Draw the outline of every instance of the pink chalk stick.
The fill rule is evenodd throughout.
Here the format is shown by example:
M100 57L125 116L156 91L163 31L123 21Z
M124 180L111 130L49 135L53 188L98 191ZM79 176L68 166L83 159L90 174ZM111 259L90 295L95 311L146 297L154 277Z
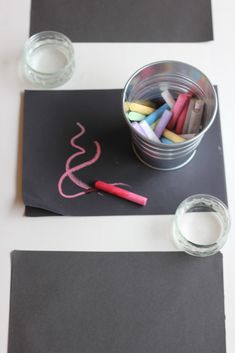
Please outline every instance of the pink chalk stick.
M176 133L178 134L182 134L184 124L187 114L187 113L189 106L190 100L188 96L188 100L187 100L183 109L178 118L178 119L176 123Z
M172 110L172 117L167 126L168 129L173 130L180 115L185 106L189 99L189 95L185 93L180 93L178 97L174 106Z
M146 205L148 198L142 196L128 191L124 189L118 187L104 182L102 181L97 181L93 184L96 189L104 191L113 195L127 200L138 204L144 206Z

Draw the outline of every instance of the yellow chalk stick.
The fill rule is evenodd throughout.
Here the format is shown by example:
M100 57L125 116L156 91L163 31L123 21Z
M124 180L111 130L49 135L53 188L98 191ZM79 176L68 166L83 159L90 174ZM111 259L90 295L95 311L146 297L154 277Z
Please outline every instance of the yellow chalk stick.
M155 111L156 110L150 107L146 106L136 103L133 102L129 104L129 108L130 110L144 115L148 115Z
M129 111L129 105L132 103L143 105L151 108L156 109L156 105L155 103L151 101L141 100L137 100L133 102L125 101L124 105L128 108Z
M186 141L187 140L182 137L178 135L167 129L164 129L163 134L164 137L176 143L178 143Z
M126 101L125 100L124 105L123 107L125 112L128 112L129 110L130 103Z
M134 103L138 103L138 104L146 106L152 108L156 109L156 104L154 102L148 101L138 100Z

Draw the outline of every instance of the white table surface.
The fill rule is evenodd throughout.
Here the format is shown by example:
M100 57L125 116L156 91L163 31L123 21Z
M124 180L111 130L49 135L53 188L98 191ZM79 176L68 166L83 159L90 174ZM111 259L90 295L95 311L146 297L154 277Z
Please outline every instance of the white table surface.
M23 45L28 36L29 30L30 0L0 0L0 172L0 353L7 353L10 282L10 252L14 249L34 250L113 251L176 251L171 239L171 224L173 216L90 217L86 218L76 217L27 218L23 216L24 208L21 195L22 125L22 113L21 94L25 88L30 88L19 76L19 60ZM72 80L59 89L122 88L128 78L135 70L148 63L164 59L185 61L197 67L207 74L213 83L218 85L228 195L231 217L235 215L235 166L234 168L235 113L233 106L235 99L234 87L235 81L234 67L235 63L235 47L234 43L235 25L235 0L212 0L214 35L214 41L203 43L167 43L145 44L115 43L75 44L77 68ZM224 276L227 353L235 353L235 289L234 272L235 252L234 225L232 224L229 240L223 250L224 258Z

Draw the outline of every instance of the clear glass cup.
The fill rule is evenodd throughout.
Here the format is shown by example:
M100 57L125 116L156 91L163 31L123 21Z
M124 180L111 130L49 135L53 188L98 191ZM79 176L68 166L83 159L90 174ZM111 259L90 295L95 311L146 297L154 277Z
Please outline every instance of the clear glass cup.
M173 234L174 240L178 248L191 255L203 257L212 255L218 252L222 248L226 241L230 227L230 216L226 205L219 199L210 195L199 194L197 195L193 195L181 202L176 211L173 224Z
M64 34L53 31L45 31L36 34L29 38L25 44L23 55L23 68L25 77L36 86L44 88L51 88L60 86L69 80L73 74L75 67L74 49L71 41Z

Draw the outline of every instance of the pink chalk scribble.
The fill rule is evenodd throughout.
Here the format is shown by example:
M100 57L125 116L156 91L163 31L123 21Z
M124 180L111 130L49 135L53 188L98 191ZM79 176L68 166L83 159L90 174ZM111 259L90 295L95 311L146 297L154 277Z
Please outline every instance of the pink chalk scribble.
M93 164L100 158L101 154L101 149L100 145L98 141L94 141L96 148L96 152L94 156L89 160L74 167L71 166L72 161L77 157L86 153L86 150L82 147L76 144L76 140L80 138L86 131L85 127L81 123L77 122L77 126L79 127L81 131L73 137L70 141L71 146L79 151L75 153L66 161L65 167L65 171L60 178L58 184L58 190L60 195L65 198L70 199L78 197L97 190L93 189L87 184L74 175L74 173ZM68 177L73 183L79 187L85 190L74 194L68 194L64 193L63 188L63 183Z

